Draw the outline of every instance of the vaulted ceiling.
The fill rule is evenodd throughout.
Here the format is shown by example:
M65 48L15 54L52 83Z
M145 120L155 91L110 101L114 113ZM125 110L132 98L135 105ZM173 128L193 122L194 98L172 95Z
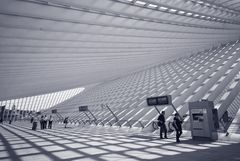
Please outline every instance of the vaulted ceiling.
M29 96L53 92L100 82L111 80L158 63L162 63L182 57L216 46L220 44L239 39L240 33L240 0L140 0L22 0L0 0L0 101L3 100Z

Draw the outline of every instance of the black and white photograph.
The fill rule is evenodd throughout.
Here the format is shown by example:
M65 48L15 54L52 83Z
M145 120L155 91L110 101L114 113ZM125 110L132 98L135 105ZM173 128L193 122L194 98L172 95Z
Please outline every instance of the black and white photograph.
M0 0L0 161L240 161L240 0Z

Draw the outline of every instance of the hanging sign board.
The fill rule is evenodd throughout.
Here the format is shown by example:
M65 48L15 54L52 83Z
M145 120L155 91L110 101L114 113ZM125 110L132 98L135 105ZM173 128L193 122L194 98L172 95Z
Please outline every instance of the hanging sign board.
M52 112L52 114L56 114L57 113L57 109L53 109Z
M79 110L80 112L84 111L88 111L88 106L79 106Z
M153 97L147 98L147 105L149 106L164 105L172 105L172 102L171 95L167 95L165 96Z

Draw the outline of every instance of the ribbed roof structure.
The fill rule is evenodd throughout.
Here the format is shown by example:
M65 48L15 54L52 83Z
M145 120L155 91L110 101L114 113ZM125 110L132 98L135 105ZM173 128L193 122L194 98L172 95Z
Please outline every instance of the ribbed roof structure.
M190 55L229 42L239 39L240 33L240 0L234 0L140 0L45 0L0 0L0 101L44 94L111 80L118 78L142 69L148 67L166 62Z

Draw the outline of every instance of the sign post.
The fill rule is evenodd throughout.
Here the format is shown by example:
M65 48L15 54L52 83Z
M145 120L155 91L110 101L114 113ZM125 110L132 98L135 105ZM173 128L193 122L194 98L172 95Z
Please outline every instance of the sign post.
M160 115L160 112L157 108L156 106L159 105L171 105L175 112L179 114L180 117L183 121L183 119L180 115L175 107L172 103L172 99L171 95L167 95L163 96L153 97L147 98L147 105L150 106L154 106L155 108L158 112Z
M88 106L79 106L79 112L84 112L84 114L89 118L87 119L91 120L91 117L86 113L87 111L91 114L94 119L94 122L97 126L97 121L96 123L97 120L95 116L93 114L88 108Z
M118 118L110 108L107 104L105 105L103 104L100 106L105 107L112 113L112 114L115 118L117 123L118 123L119 127L121 127L121 123L120 125L119 120Z

